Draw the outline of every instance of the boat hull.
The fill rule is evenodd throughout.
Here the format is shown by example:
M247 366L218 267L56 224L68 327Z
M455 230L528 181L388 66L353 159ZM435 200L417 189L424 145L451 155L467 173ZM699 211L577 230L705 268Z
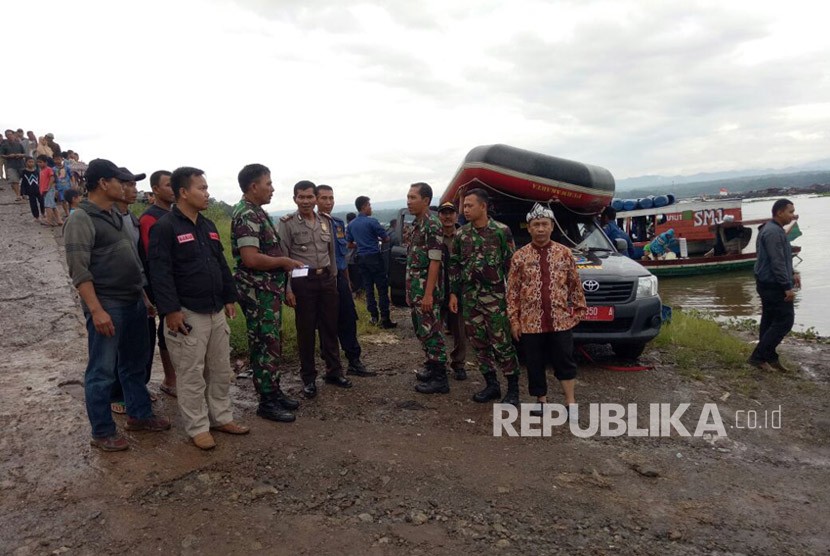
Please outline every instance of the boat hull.
M610 204L614 194L615 184L613 176L604 168L532 152L504 145L490 145L473 148L465 158L440 200L441 204L450 201L457 204L463 191L480 187L523 200L545 202L560 202L571 210L593 214Z
M677 277L719 273L749 269L753 268L758 256L755 252L736 255L727 255L708 257L699 257L681 258L669 260L639 260L640 264L657 277ZM793 246L793 254L797 255L801 250L800 246Z

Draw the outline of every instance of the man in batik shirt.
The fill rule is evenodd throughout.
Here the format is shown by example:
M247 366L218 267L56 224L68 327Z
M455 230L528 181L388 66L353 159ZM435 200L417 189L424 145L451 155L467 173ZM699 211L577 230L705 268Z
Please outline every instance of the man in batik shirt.
M542 404L547 402L546 363L552 363L555 377L561 382L566 405L575 404L574 390L577 368L573 353L572 328L577 325L587 311L586 301L573 257L569 249L551 240L554 216L552 211L536 203L526 219L532 242L516 251L512 259L508 280L507 305L512 335L520 344L524 351L528 373L529 393ZM534 413L541 414L541 408Z

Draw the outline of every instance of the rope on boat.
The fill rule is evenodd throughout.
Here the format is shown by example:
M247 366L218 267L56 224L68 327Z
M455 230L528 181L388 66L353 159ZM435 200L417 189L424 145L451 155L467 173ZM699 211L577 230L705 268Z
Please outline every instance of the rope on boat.
M499 190L493 187L477 178L473 179L460 186L458 190L460 194L471 184L475 182L501 195L523 202L532 202L527 199L518 197ZM554 214L553 222L560 232L563 237L578 251L582 254L583 250L578 249L578 243L574 242L569 236L559 223ZM545 203L550 210L552 202L559 204L566 210L575 214L583 216L592 216L594 213L580 213L569 208L556 198L552 198Z

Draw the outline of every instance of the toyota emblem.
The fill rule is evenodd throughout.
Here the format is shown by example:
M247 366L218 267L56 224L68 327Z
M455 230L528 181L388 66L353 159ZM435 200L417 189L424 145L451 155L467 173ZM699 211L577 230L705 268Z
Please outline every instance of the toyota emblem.
M599 290L600 285L598 281L594 280L586 280L581 283L585 292L595 292Z

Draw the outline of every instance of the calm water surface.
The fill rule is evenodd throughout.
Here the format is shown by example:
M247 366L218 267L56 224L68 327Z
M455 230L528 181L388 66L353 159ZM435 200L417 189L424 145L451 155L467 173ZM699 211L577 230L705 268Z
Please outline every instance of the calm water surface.
M803 330L811 326L823 336L830 336L830 241L830 224L827 219L830 214L830 197L796 196L791 198L799 215L799 226L803 234L792 243L803 247L800 256L802 261L795 259L794 264L802 275L802 289L797 292L795 304L795 330ZM725 318L734 317L745 317L760 318L760 299L755 291L754 275L751 270L684 278L660 278L660 294L664 304L685 309L696 309L705 310ZM750 219L769 217L774 199L743 201L743 218Z

